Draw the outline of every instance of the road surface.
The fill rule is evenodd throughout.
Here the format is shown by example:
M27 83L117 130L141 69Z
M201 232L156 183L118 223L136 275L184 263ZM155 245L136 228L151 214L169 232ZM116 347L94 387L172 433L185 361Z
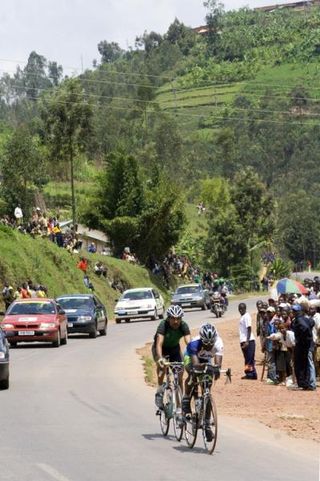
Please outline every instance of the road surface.
M26 345L11 350L11 385L9 390L0 392L1 420L0 481L157 481L211 479L222 481L286 481L319 481L319 450L317 444L291 439L251 421L220 417L219 436L215 453L211 456L205 453L200 440L193 450L188 449L184 442L178 443L171 437L164 439L161 434L153 403L154 390L145 385L141 363L134 350L153 338L157 323L149 321L118 325L110 324L107 337L92 339L84 337L70 337L68 345L56 349L44 346ZM205 319L213 319L211 312L195 311L187 314L191 327L199 326ZM226 317L233 318L237 315L237 303L232 301ZM256 300L250 299L248 304L251 311Z

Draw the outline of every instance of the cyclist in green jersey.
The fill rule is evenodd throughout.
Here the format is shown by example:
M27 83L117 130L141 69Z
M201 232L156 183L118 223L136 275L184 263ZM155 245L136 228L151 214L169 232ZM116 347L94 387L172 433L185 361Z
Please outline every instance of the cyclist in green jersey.
M180 345L180 340L182 337L187 345L190 342L191 338L189 326L186 322L182 320L184 313L181 307L177 305L171 305L167 311L167 317L165 320L161 321L157 329L152 347L152 354L157 366L158 387L156 395L156 404L158 407L162 407L162 385L164 381L165 369L164 370L165 357L169 357L169 362L182 362L182 355ZM182 372L180 383L182 389Z

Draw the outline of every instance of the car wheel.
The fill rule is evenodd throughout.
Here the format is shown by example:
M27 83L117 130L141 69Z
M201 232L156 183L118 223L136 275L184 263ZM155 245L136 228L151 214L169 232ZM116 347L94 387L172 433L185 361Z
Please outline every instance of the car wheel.
M127 323L130 323L131 319L125 319L126 324Z
M105 323L104 327L101 331L100 329L99 332L100 336L106 336L107 332L107 324Z
M122 320L123 319L115 319L115 322L118 324L120 324Z
M158 316L157 310L155 307L154 316L151 317L151 320L157 320Z
M207 303L206 305L205 301L201 308L203 311L207 310Z
M0 382L0 390L5 390L9 388L9 377L5 379L1 381Z
M92 329L92 330L89 334L89 338L93 338L93 339L97 337L97 325L95 324Z
M9 341L10 346L11 348L15 348L17 345L17 341L10 341L12 342Z
M56 348L60 347L61 343L61 339L60 328L57 332L57 337L56 342L55 340L52 344L52 346Z
M160 315L159 313L159 319L163 319L164 317L164 306L162 309L162 314Z

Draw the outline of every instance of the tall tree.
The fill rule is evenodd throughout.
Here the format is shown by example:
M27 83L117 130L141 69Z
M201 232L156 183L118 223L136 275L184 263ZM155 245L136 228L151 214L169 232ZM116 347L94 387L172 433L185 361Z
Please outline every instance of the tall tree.
M88 101L79 80L75 79L71 79L65 81L58 89L45 95L42 100L41 107L41 114L44 122L46 135L45 140L48 146L52 161L58 160L64 163L69 163L70 171L72 202L72 212L73 222L76 223L76 211L74 181L74 161L78 153L85 150L91 130L91 120L93 113L92 107Z
M20 203L26 216L31 210L35 187L41 185L44 175L44 162L38 139L32 137L29 132L25 127L18 127L9 138L1 151L2 153L0 161L1 171L2 172L1 195L6 202L11 214L18 203Z

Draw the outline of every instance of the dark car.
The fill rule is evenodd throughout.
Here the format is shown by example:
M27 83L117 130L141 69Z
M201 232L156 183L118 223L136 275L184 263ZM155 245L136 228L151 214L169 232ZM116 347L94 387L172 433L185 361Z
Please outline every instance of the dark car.
M0 388L1 390L10 388L9 387L9 345L6 339L4 331L0 328Z
M57 301L66 313L68 322L68 333L88 333L90 338L95 338L97 335L97 331L102 336L106 335L108 321L106 309L105 307L95 294L73 294L71 295L65 295L57 297Z

